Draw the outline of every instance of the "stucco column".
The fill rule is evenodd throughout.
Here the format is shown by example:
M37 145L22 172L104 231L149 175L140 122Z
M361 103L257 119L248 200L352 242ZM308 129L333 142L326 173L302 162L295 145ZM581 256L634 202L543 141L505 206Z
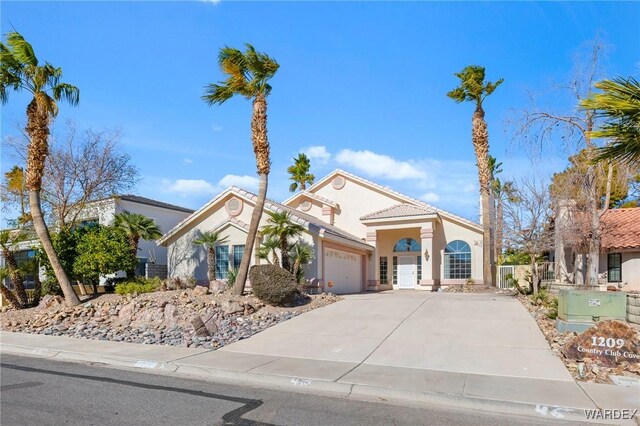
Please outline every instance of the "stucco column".
M439 283L433 278L440 274L434 272L434 257L433 238L434 234L433 223L429 222L430 223L425 223L421 229L421 234L422 275L419 284L424 286L433 285Z
M376 243L377 241L377 235L376 231L366 232L366 242L374 247L375 247L372 257L373 257L372 261L374 268L374 272L372 276L368 277L367 284L367 289L373 289L378 290L380 285L379 268L380 270L379 261L379 256Z

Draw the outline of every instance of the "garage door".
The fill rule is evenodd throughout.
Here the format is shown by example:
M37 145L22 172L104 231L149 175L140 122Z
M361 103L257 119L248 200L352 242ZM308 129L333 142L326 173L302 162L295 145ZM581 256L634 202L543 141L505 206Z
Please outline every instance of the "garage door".
M325 291L331 292L336 294L357 293L362 291L362 255L345 251L329 248L324 248L324 255Z

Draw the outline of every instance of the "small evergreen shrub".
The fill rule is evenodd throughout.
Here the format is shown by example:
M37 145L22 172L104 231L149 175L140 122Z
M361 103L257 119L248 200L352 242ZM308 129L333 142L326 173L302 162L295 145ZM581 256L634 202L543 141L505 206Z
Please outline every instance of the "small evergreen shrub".
M42 282L42 286L41 293L43 296L48 294L53 295L64 296L60 286L55 277L48 277Z
M115 290L116 293L121 295L136 294L148 293L153 292L159 289L162 284L162 280L158 277L149 279L145 278L136 278L136 279L120 283L116 285Z
M274 265L256 265L250 268L249 273L253 294L265 303L272 305L280 306L294 301L298 292L298 285L293 275L284 269Z

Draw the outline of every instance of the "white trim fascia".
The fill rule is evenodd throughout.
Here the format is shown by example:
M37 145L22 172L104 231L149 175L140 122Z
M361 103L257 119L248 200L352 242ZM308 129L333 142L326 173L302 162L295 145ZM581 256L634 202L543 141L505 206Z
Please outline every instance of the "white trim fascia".
M361 220L362 223L366 225L382 224L392 222L414 222L419 223L426 219L428 220L435 219L439 218L438 214L430 214L411 216L396 217L371 219Z

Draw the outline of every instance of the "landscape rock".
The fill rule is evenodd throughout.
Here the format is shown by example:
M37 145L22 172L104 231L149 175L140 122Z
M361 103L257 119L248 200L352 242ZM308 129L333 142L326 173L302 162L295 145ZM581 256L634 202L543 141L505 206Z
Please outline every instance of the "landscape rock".
M43 310L48 309L52 307L61 305L65 302L64 301L60 296L46 295L40 300L40 301L36 309L39 310Z
M209 286L209 292L213 294L215 294L223 292L227 289L228 286L226 282L215 280L211 280Z
M199 296L208 294L209 290L208 288L209 287L197 285L193 290L192 293L193 296Z

